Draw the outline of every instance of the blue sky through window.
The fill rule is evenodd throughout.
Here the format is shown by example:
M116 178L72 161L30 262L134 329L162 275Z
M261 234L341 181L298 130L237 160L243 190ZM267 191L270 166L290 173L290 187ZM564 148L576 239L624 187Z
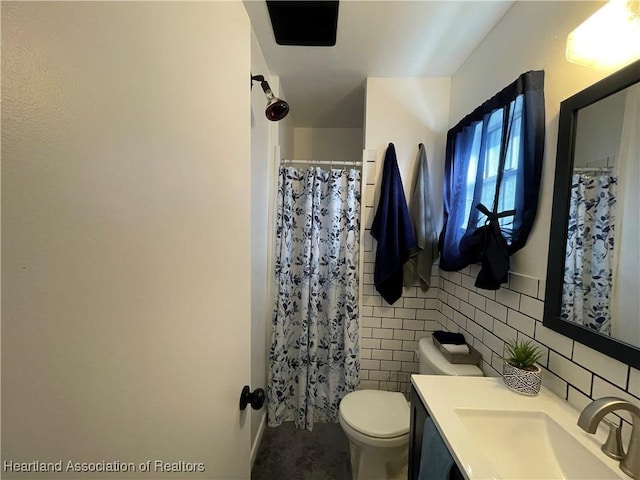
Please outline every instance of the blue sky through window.
M478 121L473 126L472 143L469 150L470 154L466 177L466 184L464 189L465 205L464 215L460 217L461 223L457 226L464 231L469 227L475 228L484 225L487 219L485 215L478 212L478 217L475 225L467 225L472 208L475 208L474 195L478 188L478 195L481 203L491 210L493 206L500 165L500 149L504 129L508 129L508 140L501 185L497 208L497 212L514 209L518 186L517 182L518 178L517 172L522 162L520 153L523 96L521 95L510 103L509 115L505 123L504 109L494 110L489 117L483 133L483 121ZM512 217L501 218L499 222L508 242ZM478 175L478 166L482 164L482 176ZM484 132L486 139L482 138Z

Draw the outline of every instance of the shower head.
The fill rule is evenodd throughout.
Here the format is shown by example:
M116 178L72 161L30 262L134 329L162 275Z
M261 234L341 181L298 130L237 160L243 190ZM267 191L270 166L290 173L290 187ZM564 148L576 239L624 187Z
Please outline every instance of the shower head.
M251 87L253 86L253 82L258 80L267 98L267 105L265 111L266 118L271 121L278 121L286 117L289 111L289 106L287 102L276 97L271 90L268 83L262 75L251 76Z

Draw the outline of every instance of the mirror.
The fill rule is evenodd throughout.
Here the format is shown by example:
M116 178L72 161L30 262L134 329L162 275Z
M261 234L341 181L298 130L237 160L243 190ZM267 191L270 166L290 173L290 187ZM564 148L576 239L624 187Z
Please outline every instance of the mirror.
M560 108L557 154L543 325L636 368L640 368L640 238L638 233L640 224L640 62L639 60L567 99L562 102Z

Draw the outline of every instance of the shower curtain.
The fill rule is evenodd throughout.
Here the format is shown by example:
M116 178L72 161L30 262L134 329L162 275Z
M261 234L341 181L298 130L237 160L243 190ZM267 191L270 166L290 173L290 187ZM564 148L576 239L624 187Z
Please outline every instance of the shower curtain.
M565 263L561 314L563 319L583 325L607 335L611 334L610 302L612 285L612 274L614 250L614 232L617 177L610 175L597 175L573 174L572 183Z
M314 421L337 422L339 401L348 393L356 389L359 375L358 272L360 222L360 170L350 170L310 168L306 170L281 166L279 170L276 245L276 295L272 326L267 392L269 426L276 426L286 421L294 421L296 428L312 430Z

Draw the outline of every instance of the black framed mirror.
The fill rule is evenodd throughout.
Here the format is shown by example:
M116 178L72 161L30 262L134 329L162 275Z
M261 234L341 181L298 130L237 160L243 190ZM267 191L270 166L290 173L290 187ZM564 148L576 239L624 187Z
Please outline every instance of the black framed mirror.
M563 101L560 107L557 153L543 325L635 368L640 368L640 288L638 281L640 267L638 229L640 222L640 184L638 178L640 123L640 61L637 61Z

